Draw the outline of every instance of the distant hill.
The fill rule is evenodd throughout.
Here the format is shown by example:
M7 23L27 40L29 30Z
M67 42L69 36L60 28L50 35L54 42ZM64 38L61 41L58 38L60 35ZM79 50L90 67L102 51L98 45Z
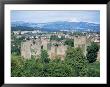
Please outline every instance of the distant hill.
M54 22L42 23L30 23L19 21L15 22L13 22L11 23L11 27L12 31L19 30L23 31L24 30L36 30L37 29L43 31L53 31L68 30L72 30L87 31L100 32L100 24L91 23L85 22L75 22L61 21Z

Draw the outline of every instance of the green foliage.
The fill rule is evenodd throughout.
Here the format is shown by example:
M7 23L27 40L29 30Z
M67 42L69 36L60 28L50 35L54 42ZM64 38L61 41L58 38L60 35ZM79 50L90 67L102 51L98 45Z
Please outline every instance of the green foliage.
M11 71L12 75L11 73L12 77L15 76L13 77L17 77L21 76L22 71L24 63L23 62L23 61L20 56L16 55L17 54L12 54L11 63Z
M24 37L21 37L17 38L17 36L13 34L13 31L11 35L11 41L12 39L11 44L11 53L15 53L19 55L20 53L21 43L24 39Z
M49 60L47 51L42 49L41 51L41 55L40 58L36 59L33 57L30 59L24 59L20 56L17 54L12 54L11 61L11 76L14 77L83 77L87 76L89 77L93 76L91 77L97 77L95 76L99 77L100 75L100 63L98 62L91 63L87 62L87 60L83 54L82 50L80 48L76 48L70 47L67 51L65 60L63 61L59 58L53 59L55 60Z
M89 76L94 77L100 77L100 63L97 61L93 63L89 63L88 66L88 77L91 77Z
M64 44L69 46L74 47L74 40L72 39L67 39L64 43Z
M64 35L63 37L62 35L60 39L58 36L54 35L53 35L50 37L50 40L53 40L60 41L65 39Z
M87 63L86 58L83 53L81 49L79 48L68 48L66 56L66 60L69 64L70 65L72 66L70 67L75 67L75 69L77 76L86 76L87 74Z
M48 63L49 62L49 58L47 57L49 57L47 51L42 49L41 52L41 57L42 63Z
M31 59L24 61L23 69L22 76L30 77L34 77L38 76L43 75L43 70L42 72L43 66L43 64L41 63L36 61L36 59L32 58L34 59Z
M63 61L60 60L59 62L59 59L56 59L54 60L50 62L49 62L47 70L49 72L45 75L47 76L60 77L65 77L72 76L75 71L74 70L71 66L70 68L70 65L68 65Z
M96 61L97 57L97 53L99 50L99 45L93 42L92 44L91 42L91 45L87 47L87 52L86 56L88 61L90 62L88 63L92 63Z

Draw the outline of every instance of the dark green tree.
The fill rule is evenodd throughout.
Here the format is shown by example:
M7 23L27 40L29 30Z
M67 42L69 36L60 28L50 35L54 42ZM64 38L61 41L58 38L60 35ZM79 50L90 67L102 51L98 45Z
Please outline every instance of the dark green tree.
M74 73L78 76L87 76L87 62L86 58L83 53L81 49L79 48L70 48L72 47L68 48L66 55L66 60L64 61L67 61L68 65L71 65L71 67L75 68L75 72L77 73Z
M66 39L64 38L66 37L62 36L60 38L56 35L52 35L50 38L50 40L54 40L59 41Z
M11 36L11 53L15 53L19 55L20 53L21 46L21 42L23 42L25 38L26 37L21 36L23 37L16 38L18 37L12 33Z
M22 76L22 72L24 63L21 57L15 54L12 54L11 57L11 76L14 77L18 77Z
M88 63L92 63L96 61L97 57L97 53L99 50L99 45L93 42L92 42L90 46L87 47L87 52L86 56L88 61L90 62Z
M59 77L65 77L72 76L75 71L71 66L66 64L66 62L59 60L61 59L56 59L52 61L51 60L48 64L48 70L47 68L48 73L47 71L46 76Z
M64 44L69 46L74 47L74 40L72 39L67 39L64 43Z
M41 59L42 63L48 63L49 61L49 57L48 59L49 56L46 50L42 49L41 50Z
M98 60L97 62L91 63L88 64L88 77L100 77L100 62Z

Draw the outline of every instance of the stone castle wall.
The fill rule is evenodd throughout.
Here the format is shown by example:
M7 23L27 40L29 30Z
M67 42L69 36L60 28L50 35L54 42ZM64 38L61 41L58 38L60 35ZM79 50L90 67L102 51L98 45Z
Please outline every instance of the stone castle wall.
M49 39L42 38L42 39L31 40L24 42L21 43L21 56L25 58L26 59L28 59L32 57L33 56L37 58L40 56L41 52L41 48L43 45L43 49L47 50L48 54L50 59L55 59L57 57L61 58L63 61L66 54L65 51L66 53L67 48L68 47L62 44L63 43L59 43L56 41L49 41ZM90 39L90 37L88 40L86 36L77 36L75 37L74 38L74 47L81 47L83 50L85 56L86 54L86 49L87 47L93 39L94 38ZM56 44L54 43L61 44L57 46L56 46L52 44ZM100 58L99 56L99 52L98 55L98 59Z
M50 51L48 51L49 56L52 60L53 59L57 57L61 58L63 60L65 56L66 53L65 53L67 49L67 47L63 45L57 47L56 46L52 46Z
M33 56L36 57L38 57L40 53L41 48L40 44L41 46L41 42L38 40L29 40L31 41L22 42L21 45L21 56L27 59L29 59Z
M26 42L22 42L21 45L21 56L25 58L26 59L32 58L31 57L31 53L30 49L31 43L30 41Z
M82 48L84 55L86 55L86 51L87 43L87 38L84 36L78 36L74 37L74 46L75 48L78 47Z
M32 40L24 42L21 43L21 56L27 59L29 59L33 56L37 58L38 58L41 53L41 46L43 46L43 49L47 50L48 53L50 58L53 59L57 57L59 57L63 59L65 55L66 49L67 51L67 46L65 46L62 44L58 46L53 45L49 46L48 47L49 41L48 39L42 39L44 40L38 39L36 40ZM54 41L53 44L55 43Z

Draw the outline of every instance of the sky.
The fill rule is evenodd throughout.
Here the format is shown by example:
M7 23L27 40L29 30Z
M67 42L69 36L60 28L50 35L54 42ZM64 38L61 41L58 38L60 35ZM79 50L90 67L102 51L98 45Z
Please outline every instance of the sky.
M20 21L35 23L44 23L51 22L62 21L77 22L88 22L93 23L100 24L100 11L98 10L81 10L80 12L80 10L64 11L34 11L30 10L32 11L28 11L24 10L26 11L20 10L12 10L11 13L11 22Z

